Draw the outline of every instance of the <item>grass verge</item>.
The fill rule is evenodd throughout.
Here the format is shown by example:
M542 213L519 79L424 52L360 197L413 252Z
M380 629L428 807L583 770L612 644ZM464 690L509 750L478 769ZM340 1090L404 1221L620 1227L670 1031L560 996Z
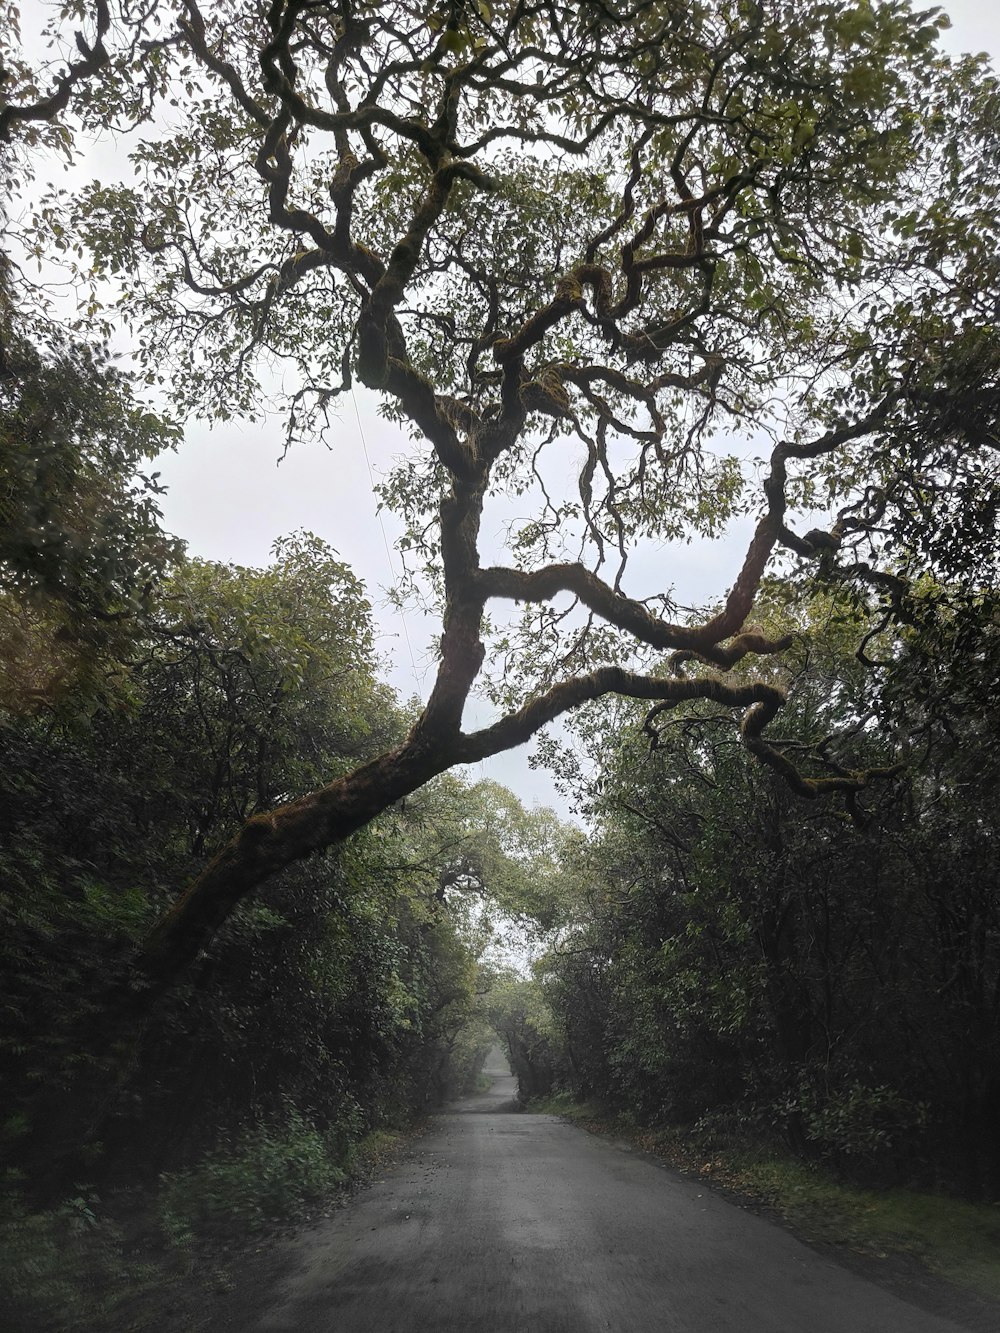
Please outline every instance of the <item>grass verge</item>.
M933 1274L979 1298L1000 1303L1000 1205L973 1203L941 1195L906 1189L870 1190L840 1181L821 1166L751 1145L706 1143L677 1129L644 1129L628 1116L614 1115L591 1103L576 1103L565 1095L531 1103L531 1111L558 1115L592 1132L625 1140L688 1173L696 1173L736 1195L742 1202L763 1208L777 1216L803 1241L876 1259L903 1256L917 1261Z

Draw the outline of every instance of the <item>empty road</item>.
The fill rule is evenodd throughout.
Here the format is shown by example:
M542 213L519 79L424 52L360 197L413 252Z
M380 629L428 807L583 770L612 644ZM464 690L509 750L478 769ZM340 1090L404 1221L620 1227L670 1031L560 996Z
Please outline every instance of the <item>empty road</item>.
M504 1073L489 1094L458 1104L439 1116L405 1159L338 1213L286 1245L278 1278L231 1327L267 1333L553 1333L957 1333L958 1325L925 1312L819 1256L778 1228L643 1156L604 1142L549 1116L513 1113L514 1080Z

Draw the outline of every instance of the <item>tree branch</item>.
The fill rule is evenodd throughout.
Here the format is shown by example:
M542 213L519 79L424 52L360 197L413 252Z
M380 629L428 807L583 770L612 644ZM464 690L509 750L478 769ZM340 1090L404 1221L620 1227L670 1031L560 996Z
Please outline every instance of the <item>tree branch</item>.
M76 45L83 57L81 61L71 62L65 73L59 77L51 94L34 104L22 105L7 104L0 107L0 142L11 143L13 125L18 122L43 120L51 121L68 106L74 86L97 73L108 64L110 58L104 44L104 38L110 27L110 16L108 0L95 0L94 9L97 33L91 46L80 31L75 34ZM5 76L0 68L0 81Z

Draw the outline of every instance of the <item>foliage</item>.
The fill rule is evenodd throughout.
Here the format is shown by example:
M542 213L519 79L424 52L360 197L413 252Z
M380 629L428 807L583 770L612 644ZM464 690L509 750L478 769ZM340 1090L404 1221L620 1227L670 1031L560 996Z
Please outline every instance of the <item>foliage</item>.
M133 688L139 723L156 720L138 748L132 735L107 734L108 746L122 747L122 764L132 759L159 780L155 799L162 815L172 806L172 820L185 831L190 856L198 857L251 815L309 789L390 739L399 724L394 699L375 679L370 608L357 579L324 543L304 532L279 540L267 570L250 570L189 560L164 590L156 635Z
M808 1139L819 1145L823 1154L840 1161L848 1161L855 1170L864 1165L878 1165L880 1159L893 1148L895 1138L913 1138L915 1132L926 1127L927 1107L924 1103L912 1104L886 1084L872 1087L855 1082L829 1095L822 1103L811 1108L794 1108L797 1112L804 1109L804 1131Z
M450 775L444 775L407 800L406 813L413 830L433 831L437 865L433 896L453 909L465 911L486 942L496 930L506 930L512 925L544 937L566 917L575 895L575 885L566 870L573 847L581 835L544 806L526 810L512 791L488 779L468 785ZM412 860L418 861L419 838L415 841Z
M449 1098L472 1091L494 1036L477 1009L480 953L511 912L523 917L551 902L563 832L548 812L526 812L495 783L469 788L450 777L387 814L338 852L292 866L229 920L186 984L158 1011L113 1098L119 1059L104 1043L108 988L133 986L135 949L177 881L246 817L391 743L403 723L393 695L376 677L368 604L357 581L321 542L298 534L278 544L271 566L257 571L188 560L161 589L131 646L117 690L94 702L85 725L69 711L5 714L0 904L4 919L0 1068L5 1088L3 1154L20 1169L6 1236L18 1299L36 1320L70 1328L74 1302L84 1323L147 1279L121 1256L107 1209L117 1188L140 1186L159 1211L164 1238L189 1251L202 1235L251 1229L296 1212L346 1179L369 1144ZM50 1168L66 1105L96 1104L100 1114L68 1180ZM68 1185L93 1200L94 1227L66 1249L64 1213L20 1201L65 1197Z
M55 78L16 50L17 23L0 24L0 136L6 180L101 133L126 136L130 166L72 195L55 186L8 226L0 331L5 536L0 547L0 626L5 638L2 892L7 1141L50 1189L57 1174L167 1173L179 1231L231 1203L251 1220L330 1179L359 1136L410 1116L473 1080L486 1018L503 1034L525 1095L559 1084L607 1097L648 1121L757 1124L846 1169L951 1176L995 1194L1000 1177L995 824L997 418L998 88L979 61L946 61L935 44L944 18L905 4L719 0L699 4L370 6L175 0L140 9L97 1L54 14ZM156 480L138 469L175 434L138 394L163 395L182 418L252 416L284 398L289 442L312 433L357 380L412 437L379 494L404 522L409 581L441 608L440 660L429 702L411 719L379 683L364 588L332 551L304 533L284 540L266 571L184 562L157 527ZM525 741L574 712L601 784L583 792L596 830L590 845L488 783L471 790L443 774ZM718 535L737 514L755 522L738 578L715 607L678 610L662 544ZM530 923L551 942L535 978L484 975L488 931L503 918ZM47 278L61 265L79 305L59 338L44 308L18 326L33 262ZM467 732L462 718L477 683L493 698L497 720ZM135 355L124 372L99 349L125 332Z
M377 680L368 603L354 575L318 540L299 533L280 542L264 571L186 561L160 589L129 645L116 688L92 702L85 725L69 710L5 713L4 831L0 860L4 977L0 1062L6 1094L3 1145L33 1197L61 1196L67 1179L51 1172L52 1145L67 1106L99 1104L87 1153L73 1157L73 1178L101 1190L164 1178L164 1223L175 1238L230 1219L247 1226L289 1211L343 1177L358 1143L473 1087L492 1038L476 1013L477 959L485 940L481 918L498 919L493 894L505 912L528 912L544 897L531 876L544 875L562 835L549 814L527 814L499 787L467 788L452 777L388 814L339 852L293 866L230 919L189 979L156 1014L114 1098L119 1056L104 1043L108 991L135 985L135 948L179 880L246 818L393 743L404 723L392 693ZM46 1250L41 1220L24 1242ZM464 877L476 852L474 895Z
M769 1135L866 1179L943 1181L992 1198L998 1186L996 1019L993 999L1000 968L1000 932L993 842L995 762L980 718L965 723L916 709L908 684L929 670L913 639L884 644L883 690L851 655L863 630L837 602L821 601L807 609L813 627L795 649L800 674L783 744L804 747L818 731L832 737L819 756L832 766L886 761L899 739L898 710L907 708L904 744L921 737L908 781L849 800L847 811L825 805L804 819L782 785L750 766L709 709L659 720L673 735L646 752L615 724L589 737L602 771L590 802L599 835L580 870L589 889L577 924L554 944L543 964L543 982L568 1086L638 1113L649 1124L737 1125L745 1136ZM937 675L958 668L973 689L969 658L938 659ZM977 666L980 690L996 666L983 637Z
M807 1243L885 1260L891 1255L907 1256L954 1285L948 1293L948 1317L957 1317L956 1290L963 1288L975 1298L968 1306L973 1328L993 1314L980 1300L995 1301L1000 1294L997 1206L911 1189L867 1188L864 1182L847 1184L823 1162L811 1162L750 1140L744 1132L720 1133L717 1127L684 1132L676 1127L649 1129L628 1112L613 1112L600 1103L582 1101L565 1092L533 1101L532 1112L557 1115L591 1132L629 1141L644 1152L660 1157L692 1179L714 1184L746 1201L753 1209L778 1216L791 1231Z
M191 1241L199 1234L220 1227L226 1231L252 1232L269 1223L297 1215L304 1204L329 1194L346 1179L339 1144L331 1144L292 1106L284 1123L272 1128L262 1126L245 1131L231 1148L219 1147L191 1170L165 1177L158 1198L164 1230L173 1245Z
M0 1312L5 1327L15 1333L43 1326L55 1333L73 1333L106 1325L133 1292L150 1279L149 1267L124 1256L121 1233L106 1218L98 1217L93 1208L95 1201L82 1195L68 1200L59 1207L42 1213L27 1211L15 1192L6 1190L0 1193L0 1256L5 1276Z
M335 399L360 379L413 439L380 495L403 518L410 575L442 608L437 684L411 730L375 764L328 773L317 788L248 821L147 939L145 964L153 991L176 984L240 900L284 866L344 839L443 771L524 742L560 715L611 694L643 700L653 716L696 700L724 706L746 749L804 797L864 789L884 768L837 767L774 741L796 672L777 665L793 641L760 623L762 580L779 572L849 592L874 633L911 622L921 577L969 585L992 558L999 480L996 467L997 83L977 60L948 61L935 45L945 17L904 3L750 0L553 9L526 3L427 9L275 2L263 17L246 0L184 1L113 13L98 0L49 99L31 62L11 48L0 135L15 151L114 129L128 135L130 168L72 194L54 186L11 240L26 263L63 265L98 327L128 327L140 376L185 415L250 416L284 400L290 440L319 431ZM668 540L717 535L740 512L757 521L739 576L717 609L679 615L666 570L650 592L628 562ZM495 557L482 543L483 520L515 496L521 509ZM462 713L478 680L500 709L496 722L466 734Z
M559 1073L558 1057L552 1038L551 1021L540 990L535 982L511 972L494 975L483 1002L484 1014L506 1048L511 1069L518 1080L518 1096L522 1102L550 1094Z
M4 667L0 704L13 711L37 711L61 702L78 713L108 689L107 682L149 610L156 590L181 548L159 528L157 477L140 471L146 461L174 443L176 431L137 401L131 379L113 364L106 350L77 342L39 321L36 343L29 339L0 253L0 624Z
M128 677L91 712L87 725L18 714L2 719L10 763L5 773L2 906L8 925L4 941L9 1005L2 1047L11 1084L8 1112L21 1125L20 1095L31 1095L34 1061L49 1059L48 1078L57 1084L90 1059L89 1025L100 1026L102 999L110 978L120 974L137 942L206 846L240 822L249 810L277 801L297 776L305 788L342 753L393 723L385 691L374 683L368 661L367 607L354 580L315 543L303 538L285 543L271 572L229 571L192 563L179 573L147 620L145 643L132 644ZM69 996L76 992L81 1035L64 1032ZM267 937L266 922L258 919L256 938Z

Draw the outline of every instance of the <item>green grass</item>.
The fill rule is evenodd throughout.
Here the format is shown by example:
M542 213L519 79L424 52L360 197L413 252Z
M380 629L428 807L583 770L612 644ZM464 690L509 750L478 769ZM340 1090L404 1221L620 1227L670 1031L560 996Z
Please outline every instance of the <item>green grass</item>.
M623 1138L689 1172L694 1172L778 1214L798 1236L810 1242L835 1245L876 1257L903 1254L918 1258L933 1273L980 1296L1000 1301L1000 1205L974 1203L938 1194L903 1189L869 1190L837 1180L828 1170L770 1150L730 1144L708 1147L677 1129L642 1129L630 1117L612 1115L591 1103L576 1103L564 1095L533 1103L530 1110L559 1115L593 1132Z
M881 1257L893 1253L914 1255L936 1274L990 1299L1000 1300L1000 1207L920 1191L901 1189L874 1191L839 1182L822 1169L792 1159L768 1154L728 1150L708 1163L706 1173L739 1192L749 1194L774 1208L804 1239L841 1245Z

